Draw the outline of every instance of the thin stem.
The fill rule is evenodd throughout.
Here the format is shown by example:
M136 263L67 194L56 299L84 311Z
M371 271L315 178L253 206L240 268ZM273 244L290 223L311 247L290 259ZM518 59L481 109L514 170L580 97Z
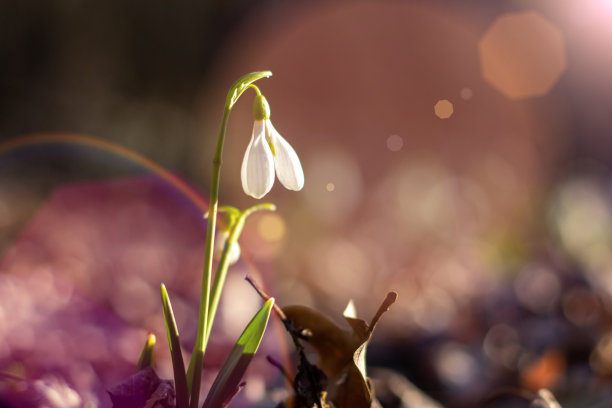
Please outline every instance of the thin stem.
M256 93L257 95L261 96L261 93L259 89L256 85L252 84L251 84L246 88L250 88L253 89Z
M270 203L261 203L252 206L244 210L244 215L245 219L250 215L255 212L262 211L276 211L276 207L274 204Z
M247 275L245 279L254 289L261 298L265 301L271 298L259 285L251 276ZM286 327L289 321L287 317L280 307L274 302L273 309Z
M243 212L235 223L225 243L217 269L212 289L212 295L209 303L207 320L208 324L206 328L205 341L208 342L208 341L220 299L222 289L224 285L228 270L230 257L229 256L231 246L236 242L242 231L245 219L246 218Z
M222 162L222 158L223 148L228 120L231 109L226 106L224 110L223 116L219 132L213 163L213 168L210 197L207 226L206 243L204 259L203 274L200 304L197 335L189 371L191 375L191 398L190 408L198 408L203 359L207 343L207 335L206 337L208 322L208 307L210 300L210 289L212 270L212 263L218 204L220 173Z
M237 242L243 230L246 219L253 213L259 211L276 211L276 206L270 203L261 203L248 208L239 213L238 217L233 224L229 235L226 241L220 258L212 287L212 294L208 310L206 340L207 344L210 334L220 299L221 294L226 278L229 265L231 247Z

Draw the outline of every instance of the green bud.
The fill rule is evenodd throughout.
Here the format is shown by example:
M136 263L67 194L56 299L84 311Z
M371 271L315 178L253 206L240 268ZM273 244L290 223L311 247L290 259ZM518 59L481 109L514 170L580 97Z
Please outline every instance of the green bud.
M266 98L262 95L259 94L255 96L253 108L253 114L255 120L266 120L270 118L270 109Z

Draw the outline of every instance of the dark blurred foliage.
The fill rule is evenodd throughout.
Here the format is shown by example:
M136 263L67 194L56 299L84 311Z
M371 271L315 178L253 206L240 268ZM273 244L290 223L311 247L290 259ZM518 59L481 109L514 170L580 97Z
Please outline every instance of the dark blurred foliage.
M29 1L21 2L4 2L1 6L1 26L0 58L3 62L0 74L3 134L57 129L66 130L65 117L53 115L54 111L62 111L62 102L67 103L70 96L91 103L87 98L88 90L99 90L103 86L129 99L159 97L170 102L185 105L192 103L197 88L193 86L205 78L215 57L224 44L224 39L251 9L264 3L240 0L214 1L181 1L173 3L137 1L79 2L66 1L52 2ZM35 117L15 116L21 111L36 110L36 105L23 106L26 102L38 104L40 114Z
M498 288L480 296L458 311L458 318L445 330L432 334L417 335L408 340L399 335L396 339L385 338L380 342L386 345L370 354L372 364L391 368L406 375L421 389L443 403L447 407L501 407L529 406L528 391L554 386L560 401L565 401L564 407L593 406L608 406L612 401L612 390L607 372L610 366L601 352L602 343L607 344L612 316L609 295L590 285L584 278L584 272L554 251L544 250L538 262L540 267L553 268L554 278L538 289L534 289L542 275L535 274L525 286L520 280L502 281Z
M265 2L208 0L204 1L155 2L138 1L78 2L68 1L48 2L34 1L0 3L0 138L5 139L34 132L63 131L88 134L112 140L150 155L156 160L171 167L179 167L189 148L188 140L197 137L190 116L195 115L197 94L213 80L209 74L230 33L256 7L262 7ZM170 156L163 157L168 145L174 146Z

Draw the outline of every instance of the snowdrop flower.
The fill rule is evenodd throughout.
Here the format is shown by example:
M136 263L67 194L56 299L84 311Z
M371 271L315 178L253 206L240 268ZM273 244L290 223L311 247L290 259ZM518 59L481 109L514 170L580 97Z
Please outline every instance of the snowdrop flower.
M257 199L261 198L270 191L274 182L275 173L282 185L289 190L302 190L304 183L304 176L300 161L295 151L291 146L276 130L271 123L269 106L264 96L258 94L255 99L253 110L255 120L252 137L244 156L241 172L242 185L245 193Z

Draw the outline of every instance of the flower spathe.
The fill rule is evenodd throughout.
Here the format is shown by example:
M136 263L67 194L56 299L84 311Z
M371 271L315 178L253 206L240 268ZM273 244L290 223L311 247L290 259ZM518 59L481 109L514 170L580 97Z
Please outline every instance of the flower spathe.
M252 137L244 156L241 172L242 185L245 193L257 199L261 198L270 191L273 185L275 172L282 185L289 190L302 190L304 183L304 175L300 161L295 151L287 141L276 131L269 118L269 109L263 95L257 95L254 107L255 119Z

